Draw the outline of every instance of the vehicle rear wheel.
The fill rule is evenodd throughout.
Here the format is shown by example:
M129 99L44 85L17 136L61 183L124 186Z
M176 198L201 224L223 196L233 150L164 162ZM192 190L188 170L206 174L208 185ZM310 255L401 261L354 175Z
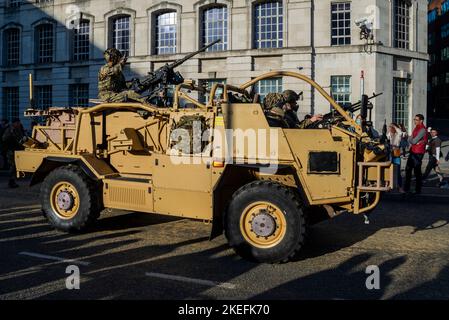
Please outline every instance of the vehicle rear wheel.
M70 165L63 167L57 168L48 175L43 182L41 188L41 201L44 214L52 226L59 230L68 232L77 231L82 231L94 223L99 216L101 211L101 203L100 199L101 195L98 191L97 183L88 178L84 172L79 167Z
M302 203L298 196L288 188L280 184L267 181L256 181L242 187L234 194L226 212L225 233L231 247L243 258L253 261L267 263L277 263L286 262L295 257L303 245L305 239L306 225Z

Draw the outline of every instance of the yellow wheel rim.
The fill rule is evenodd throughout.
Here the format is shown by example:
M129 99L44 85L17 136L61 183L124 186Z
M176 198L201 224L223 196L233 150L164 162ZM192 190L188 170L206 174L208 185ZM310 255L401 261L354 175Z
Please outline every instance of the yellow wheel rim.
M284 213L277 206L267 202L257 202L252 204L251 204L243 210L240 221L240 226L241 232L247 242L249 242L252 246L264 249L272 248L281 242L286 234L287 224Z
M79 195L76 189L71 183L63 181L56 184L53 188L50 194L50 200L53 211L62 219L70 219L74 217L78 213L80 201Z

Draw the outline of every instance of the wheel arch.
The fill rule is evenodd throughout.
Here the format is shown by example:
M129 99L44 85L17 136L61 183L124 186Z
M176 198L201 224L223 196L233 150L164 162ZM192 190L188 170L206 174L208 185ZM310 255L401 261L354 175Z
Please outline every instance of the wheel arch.
M34 173L31 180L30 186L38 185L36 184L42 183L49 173L58 168L68 165L75 165L79 167L88 177L95 181L98 181L98 179L94 172L87 166L81 158L54 157L47 157L43 159L41 164L38 168Z
M239 189L245 185L258 180L264 181L253 174L256 171L267 167L263 165L233 164L226 166L221 178L216 185L213 192L213 214L212 227L210 236L210 240L214 239L222 234L224 230L224 222L226 209L234 193ZM284 184L280 181L273 180L274 183L282 184L291 189L298 195L305 205L308 205L308 199L304 192L303 188L293 165L283 165L278 167L278 172L282 175L293 174L295 179L296 185L295 189L291 186ZM237 175L239 178L239 183L235 184L229 183L233 180L233 175Z

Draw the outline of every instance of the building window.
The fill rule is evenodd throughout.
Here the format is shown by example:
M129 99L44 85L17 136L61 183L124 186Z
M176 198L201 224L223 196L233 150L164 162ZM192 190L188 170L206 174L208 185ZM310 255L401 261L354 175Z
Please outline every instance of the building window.
M208 51L223 51L227 50L228 36L228 14L227 7L218 7L208 8L203 11L203 25L202 29L203 45L206 45L221 38L221 42L209 48Z
M204 87L208 90L211 90L214 85L217 84L226 84L226 79L207 79L203 80L200 80L200 85ZM203 104L207 104L209 101L209 94L200 94L200 100ZM217 88L216 94L215 97L220 99L223 93L223 92L222 88Z
M394 90L393 94L394 99L393 108L393 122L400 124L402 124L407 127L409 122L409 88L410 88L408 80L404 79L394 78Z
M6 65L10 66L17 65L20 63L20 29L16 28L12 28L5 31L6 53Z
M88 107L89 105L89 84L74 84L70 86L70 106L73 107Z
M351 105L351 92L352 94L351 85L351 76L331 76L331 96L340 106L345 107Z
M37 57L38 63L49 63L53 61L54 38L53 25L51 24L44 24L37 27Z
M435 43L435 33L429 33L428 36L428 40L427 38L428 42L427 43L429 47L433 46ZM444 27L440 28L443 29L443 28ZM442 35L441 37L443 37Z
M331 3L331 45L351 45L351 6L350 2L342 2L340 3Z
M404 49L409 49L410 45L410 40L409 42L410 34L410 9L411 5L409 0L395 0L394 3L394 47Z
M435 9L431 11L428 14L428 23L431 23L435 21L438 15L437 9Z
M254 31L254 46L256 49L265 48L279 48L283 47L283 7L282 2L264 2L256 4L254 9L255 11L254 18L255 16Z
M53 94L52 93L52 86L50 85L44 85L42 86L36 86L35 90L36 96L36 105L38 109L47 109L51 107L52 105Z
M176 53L177 33L177 12L164 12L166 13L161 13L156 16L156 28L155 51L156 54L172 54Z
M444 1L441 6L441 15L445 14L446 13L449 11L449 1Z
M122 16L112 19L112 46L120 51L123 55L129 55L130 49L130 16Z
M90 22L87 20L82 20L79 25L73 29L73 60L78 61L82 61L89 60L90 42Z
M433 78L432 76L432 86L434 87L438 86L438 76L434 76Z
M282 82L282 78L271 78L273 79L268 79L262 80L256 83L255 92L260 95L260 99L262 103L268 93L281 93L283 90Z
M17 87L7 87L3 88L3 103L2 118L10 119L19 117L19 88Z
M10 0L6 3L8 4L8 8L19 8L21 6L22 0Z
M442 49L441 52L441 61L445 61L449 59L449 47L446 47Z
M441 38L445 38L449 36L449 23L442 25L441 30ZM433 37L433 41L434 39L436 37Z

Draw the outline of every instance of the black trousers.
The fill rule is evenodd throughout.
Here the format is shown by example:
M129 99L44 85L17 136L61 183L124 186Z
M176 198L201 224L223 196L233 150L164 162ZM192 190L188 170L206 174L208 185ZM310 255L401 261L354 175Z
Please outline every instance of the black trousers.
M416 179L416 192L420 194L422 187L422 162L424 155L425 154L416 154L412 152L410 152L408 160L406 166L406 175L404 189L406 192L410 190L410 187L412 175L412 170L414 174Z
M440 181L441 182L442 182L444 178L438 165L438 162L436 158L432 155L430 155L428 164L423 175L423 180L426 180L430 174L432 170L436 170L435 171Z

